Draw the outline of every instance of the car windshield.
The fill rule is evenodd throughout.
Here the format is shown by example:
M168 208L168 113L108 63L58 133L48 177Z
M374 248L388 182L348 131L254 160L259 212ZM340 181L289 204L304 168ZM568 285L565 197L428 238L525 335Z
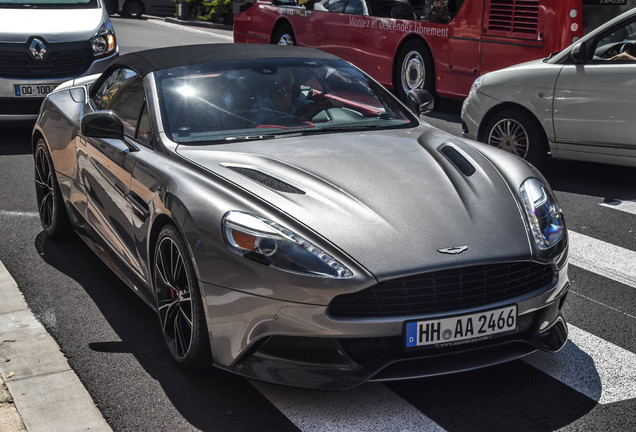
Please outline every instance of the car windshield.
M188 144L276 138L291 134L302 135L340 131L354 131L374 129L407 128L418 126L418 121L387 91L356 68L341 60L292 59L258 60L215 63L175 68L155 72L165 130L174 142Z
M93 8L98 7L97 0L0 0L0 8L37 8L50 9L79 8Z

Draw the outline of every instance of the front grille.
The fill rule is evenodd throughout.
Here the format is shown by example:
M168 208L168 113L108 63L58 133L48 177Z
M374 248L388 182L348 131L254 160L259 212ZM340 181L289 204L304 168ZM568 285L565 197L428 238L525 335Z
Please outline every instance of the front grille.
M328 307L328 313L335 317L348 317L352 318L418 315L436 312L445 312L457 309L481 306L515 297L555 283L554 272L550 266L527 262L480 265L432 272L381 282L367 289L355 293L336 296Z
M529 34L536 34L538 30L539 0L492 0L491 5L489 23L488 29L491 30Z
M43 98L23 97L25 98L0 98L0 114L5 115L9 115L38 114Z
M22 44L0 43L0 76L4 78L25 79L44 79L67 78L80 76L87 71L94 59L92 47L88 41L61 43L45 43L47 51L42 61L36 61L28 50L30 42Z

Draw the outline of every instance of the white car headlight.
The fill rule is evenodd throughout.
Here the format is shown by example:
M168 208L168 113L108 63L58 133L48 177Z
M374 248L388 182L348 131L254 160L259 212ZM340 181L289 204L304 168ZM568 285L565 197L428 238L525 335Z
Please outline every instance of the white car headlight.
M329 254L302 237L272 221L247 213L236 211L230 211L223 217L222 226L226 242L230 250L239 255L265 265L285 271L323 277L340 278L350 278L354 275L349 269Z
M474 96L477 91L481 86L483 83L484 79L484 75L481 75L474 81L470 89L469 94L467 98L469 98L474 97Z
M565 231L565 226L561 210L558 205L555 198L551 194L549 190L542 182L535 178L529 178L525 180L520 188L520 192L535 242L542 251L550 248L559 242L563 236Z
M113 53L116 48L116 42L114 29L109 19L106 19L96 34L91 39L91 44L95 57L104 56Z

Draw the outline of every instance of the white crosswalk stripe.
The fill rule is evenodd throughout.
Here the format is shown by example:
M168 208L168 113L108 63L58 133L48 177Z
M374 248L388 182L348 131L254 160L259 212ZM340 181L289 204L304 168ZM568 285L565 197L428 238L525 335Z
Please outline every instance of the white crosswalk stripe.
M298 427L303 431L330 432L372 432L377 431L422 432L445 431L441 427L399 396L383 385L370 383L345 392L333 392L298 390L257 382L251 383Z
M612 403L636 398L636 354L615 345L569 324L569 341L560 352L555 354L539 352L527 357L525 361L544 372L583 394L602 404Z
M577 266L605 277L636 288L636 252L581 234L572 231L568 231L570 243L569 256L570 260L570 264Z

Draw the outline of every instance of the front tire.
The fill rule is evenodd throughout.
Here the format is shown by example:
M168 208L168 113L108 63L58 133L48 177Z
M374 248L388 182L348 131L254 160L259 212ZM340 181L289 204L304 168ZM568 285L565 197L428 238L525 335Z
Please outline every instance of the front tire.
M480 140L488 144L502 149L521 157L537 167L543 166L546 160L548 150L547 139L540 125L536 119L530 115L522 111L513 109L506 109L494 115L488 122Z
M292 46L296 45L295 36L292 27L289 25L285 24L278 29L273 39L272 43L275 44L287 46Z
M63 200L50 154L44 139L40 138L37 143L34 153L35 177L36 196L39 214L42 226L45 233L48 237L56 239L65 239L71 236L71 225Z
M194 267L190 258L186 245L177 229L171 225L167 225L160 232L155 246L153 260L153 279L160 324L164 339L173 358L180 367L186 370L195 371L207 369L211 364L211 354L202 298L195 274Z
M423 42L414 39L407 42L401 50L395 66L394 77L394 88L399 98L406 103L407 99L407 95L410 90L417 89L425 90L433 95L435 94L434 83L434 69L431 55L429 49Z

